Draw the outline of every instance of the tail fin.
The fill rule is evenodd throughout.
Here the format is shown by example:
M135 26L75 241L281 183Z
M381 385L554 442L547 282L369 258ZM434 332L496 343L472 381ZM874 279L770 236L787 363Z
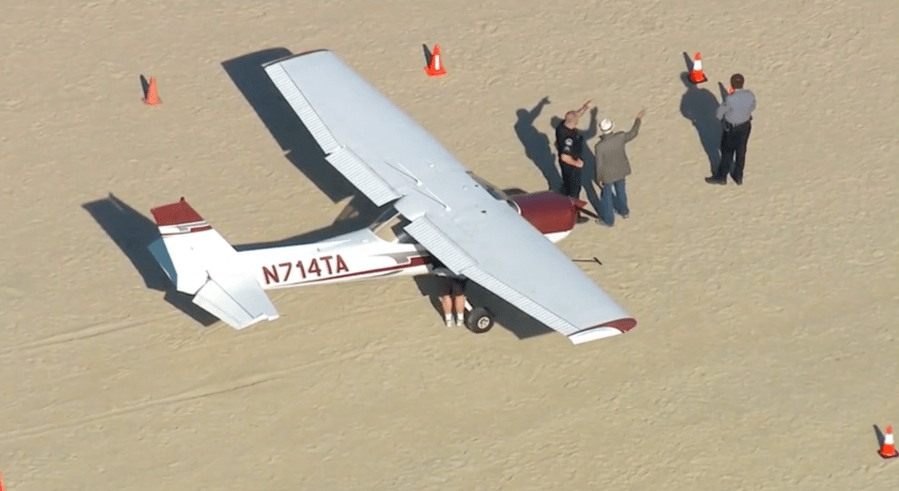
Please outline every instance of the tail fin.
M155 208L151 210L162 237L149 246L150 251L180 293L194 295L193 302L208 311L236 329L241 329L264 319L273 320L279 316L255 276L245 268L236 250L181 197L180 201Z

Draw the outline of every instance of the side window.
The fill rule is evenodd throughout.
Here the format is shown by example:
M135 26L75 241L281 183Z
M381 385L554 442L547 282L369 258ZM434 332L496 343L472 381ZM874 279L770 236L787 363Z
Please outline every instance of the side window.
M407 226L410 222L401 215L396 215L378 228L375 232L378 237L387 242L404 243L409 243L413 240L404 232L403 228Z

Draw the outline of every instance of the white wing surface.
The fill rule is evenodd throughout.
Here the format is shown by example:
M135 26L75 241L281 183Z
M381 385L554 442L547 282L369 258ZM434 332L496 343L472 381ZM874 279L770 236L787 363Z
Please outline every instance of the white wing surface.
M379 206L396 200L394 207L412 222L404 229L451 270L470 279L549 327L565 335L575 344L624 333L637 323L551 242L507 204L495 199L467 174L467 169L435 139L330 51L315 51L268 64L264 69L325 152L327 160L363 193Z
M431 135L330 51L318 51L295 56L265 65L266 73L300 118L327 156L327 160L353 184L378 206L385 204L409 193L423 181L433 181L444 174L464 174L467 169Z

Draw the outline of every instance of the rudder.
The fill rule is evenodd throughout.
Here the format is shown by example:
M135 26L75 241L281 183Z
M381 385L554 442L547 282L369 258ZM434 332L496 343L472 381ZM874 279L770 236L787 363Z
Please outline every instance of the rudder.
M188 294L195 294L206 282L209 277L209 270L221 266L226 267L230 264L233 269L237 251L197 213L183 197L177 202L150 209L162 237L149 246L149 249L179 291Z

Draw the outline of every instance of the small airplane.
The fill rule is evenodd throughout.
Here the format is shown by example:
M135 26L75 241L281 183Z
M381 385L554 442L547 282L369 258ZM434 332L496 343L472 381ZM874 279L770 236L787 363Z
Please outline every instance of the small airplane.
M384 213L368 227L318 242L236 250L183 199L151 209L161 236L148 247L178 291L193 296L193 302L237 330L259 322L280 318L265 290L380 278L430 274L438 264L479 285L577 344L626 333L637 323L554 244L571 234L581 212L592 216L583 201L547 191L510 196L465 168L447 149L329 50L313 50L265 64L263 69L326 154L326 160ZM467 304L466 327L474 333L488 332L494 324L493 312Z

